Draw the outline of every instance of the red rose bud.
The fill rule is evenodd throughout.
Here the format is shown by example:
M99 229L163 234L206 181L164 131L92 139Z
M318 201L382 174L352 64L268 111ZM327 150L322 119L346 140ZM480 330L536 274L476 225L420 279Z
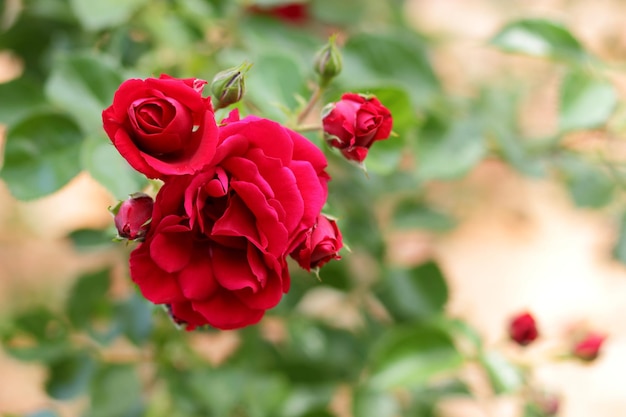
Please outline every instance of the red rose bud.
M387 139L391 133L393 120L390 111L375 97L349 93L345 93L339 102L333 103L326 107L323 113L322 118L325 140L332 147L338 148L346 158L360 163L365 159L370 148L375 141Z
M529 313L523 313L514 317L511 321L509 327L509 335L512 340L522 346L526 346L535 340L538 336L538 331L534 317Z
M335 221L330 219L323 215L319 215L316 223L305 235L304 241L290 254L294 258L302 268L308 271L321 267L332 259L342 259L338 252L343 246L341 233Z
M142 193L135 193L127 200L119 203L112 211L114 214L114 221L120 238L131 240L143 239L148 230L149 226L149 222L152 216L153 200L150 196Z
M606 338L606 336L595 333L588 333L586 336L575 344L572 349L572 355L575 357L584 361L593 361L599 356L600 350Z
M329 41L317 54L314 63L314 70L320 77L320 85L325 86L336 76L342 71L342 57L335 43L336 39L335 35L330 37Z
M241 100L245 92L245 73L251 68L252 64L245 62L237 67L231 68L218 73L213 79L211 86L212 93L217 103L215 107L217 109L225 108Z
M309 5L306 3L298 3L294 2L278 6L268 7L264 7L255 5L247 9L254 14L271 16L280 20L286 23L299 24L306 23L309 19Z

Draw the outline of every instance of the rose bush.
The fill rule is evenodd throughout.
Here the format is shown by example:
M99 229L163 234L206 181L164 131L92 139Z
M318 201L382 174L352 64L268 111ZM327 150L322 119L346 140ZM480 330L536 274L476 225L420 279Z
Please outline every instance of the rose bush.
M351 93L342 94L341 100L331 104L325 109L323 117L323 128L326 141L332 147L338 148L345 158L361 163L366 157L369 149L375 141L387 139L391 133L393 121L391 113L377 98Z
M198 171L214 156L217 139L217 129L210 98L203 98L201 93L206 81L198 79L175 79L163 74L159 79L149 78L144 80L132 79L125 81L115 93L113 103L102 114L104 129L114 145L131 166L148 177L164 179L168 176L188 174Z
M133 251L130 260L131 276L147 299L154 303L168 305L175 320L187 324L187 330L206 324L222 329L233 329L258 322L267 309L274 307L289 288L290 279L286 258L302 241L313 226L326 200L328 176L325 171L327 162L322 152L302 136L272 121L251 116L241 120L234 113L220 129L219 140L214 159L200 173L169 178L156 197L151 227L144 242Z

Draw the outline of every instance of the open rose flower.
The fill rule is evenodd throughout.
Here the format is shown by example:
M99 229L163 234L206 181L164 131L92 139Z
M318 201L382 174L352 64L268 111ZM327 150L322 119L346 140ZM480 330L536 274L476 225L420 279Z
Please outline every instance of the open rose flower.
M163 75L158 79L131 79L124 82L115 93L112 105L103 111L102 117L104 129L117 149L133 168L151 178L164 178L174 175L191 174L201 169L214 157L218 134L210 99L202 97L201 92L207 81L196 79L177 79Z
M307 232L303 241L291 255L298 263L302 268L308 271L312 269L321 267L332 259L342 259L338 252L343 246L341 233L335 221L330 219L323 215L319 215L316 224Z
M391 133L393 121L390 111L376 98L352 93L347 93L342 96L340 101L330 104L324 111L322 122L326 142L332 147L338 148L346 158L360 163L365 159L371 146L375 141L387 139Z
M235 113L220 130L219 142L213 161L197 174L169 178L157 195L150 229L143 243L134 250L130 259L131 276L146 298L154 303L167 305L176 322L186 323L188 330L207 324L220 329L234 329L259 322L266 310L277 304L290 285L286 256L298 246L315 223L326 200L328 175L324 172L327 163L323 153L302 136L272 121L251 117L239 120Z

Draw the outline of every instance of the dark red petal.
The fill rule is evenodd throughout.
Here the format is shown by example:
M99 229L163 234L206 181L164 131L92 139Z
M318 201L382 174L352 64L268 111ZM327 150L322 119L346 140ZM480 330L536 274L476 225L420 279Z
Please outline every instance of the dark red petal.
M260 283L257 278L251 270L248 264L247 256L245 251L228 249L220 246L215 246L212 251L213 269L215 278L220 285L228 290L239 290L245 288L249 288L253 291L258 291L260 288Z
M199 302L193 302L193 309L203 316L210 325L219 329L227 330L239 328L258 323L264 315L265 310L252 309L248 307L243 303L233 294L226 290L221 290L213 296L210 300Z
M184 301L185 298L173 274L169 274L158 267L152 260L145 245L144 243L130 254L130 272L132 280L138 285L145 298L156 304L165 304Z
M149 249L152 260L163 270L170 273L179 271L185 267L190 261L194 243L192 235L187 227L180 225L176 225L165 228L160 228L150 243Z

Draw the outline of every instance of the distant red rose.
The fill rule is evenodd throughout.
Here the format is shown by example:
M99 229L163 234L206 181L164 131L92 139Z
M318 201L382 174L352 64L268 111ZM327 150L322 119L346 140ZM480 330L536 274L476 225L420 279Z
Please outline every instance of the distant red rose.
M133 240L142 238L147 232L152 214L153 204L153 199L146 194L140 193L136 193L116 207L116 213L114 217L114 222L118 231L119 237L126 239Z
M249 10L254 13L257 14L272 16L287 23L298 24L304 23L309 20L310 16L309 7L308 3L290 3L278 6L265 6L253 5Z
M316 224L306 233L304 241L290 254L298 263L302 268L308 271L315 268L321 267L332 259L342 259L338 252L343 246L341 233L335 221L330 219L323 215L319 215Z
M375 141L387 139L391 133L393 121L390 111L375 97L370 97L352 93L347 93L342 96L340 101L330 104L324 111L322 122L326 141L332 147L339 149L346 159L362 162L366 157L370 148Z
M196 79L176 79L163 74L159 79L131 79L124 82L115 93L112 105L103 111L103 127L115 147L131 166L148 177L164 179L168 176L190 174L199 170L211 160L215 153L218 135L210 98L202 98L201 91L207 81Z
M538 332L535 319L530 313L526 312L516 315L511 321L509 327L509 334L510 338L521 346L526 346L538 338Z
M290 280L286 258L302 241L315 222L326 200L328 176L325 171L327 162L322 152L302 136L272 121L251 116L239 121L234 112L220 129L219 142L214 159L204 170L194 175L171 177L165 183L157 195L150 229L144 241L132 252L130 260L131 276L146 298L154 303L168 305L173 319L187 325L188 330L207 324L220 329L234 329L259 322L267 309L274 307L289 288Z
M606 339L606 336L595 333L588 333L585 337L580 340L573 346L572 351L572 355L582 360L587 361L592 361L596 359L599 355L601 348L603 344Z

